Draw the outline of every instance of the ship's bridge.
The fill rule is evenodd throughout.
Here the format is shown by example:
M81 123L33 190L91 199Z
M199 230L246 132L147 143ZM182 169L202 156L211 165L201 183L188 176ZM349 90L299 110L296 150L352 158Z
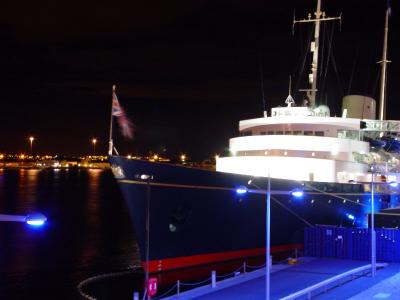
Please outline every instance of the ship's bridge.
M311 109L307 107L279 107L272 109L272 116L268 117L252 119L240 121L239 126L240 135L244 136L253 135L302 135L311 136L309 135L344 138L348 138L358 140L360 139L360 119L352 118L330 117L327 115L326 110Z

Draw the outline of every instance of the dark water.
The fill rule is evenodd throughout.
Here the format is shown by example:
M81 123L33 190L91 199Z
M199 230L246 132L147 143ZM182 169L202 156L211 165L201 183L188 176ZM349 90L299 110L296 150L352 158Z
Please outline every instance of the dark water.
M127 269L138 262L138 251L128 213L116 183L109 170L90 169L86 170L12 170L0 169L0 213L25 215L29 212L38 211L46 215L49 222L42 228L30 228L22 223L0 222L0 299L79 299L76 287L79 282L93 275Z

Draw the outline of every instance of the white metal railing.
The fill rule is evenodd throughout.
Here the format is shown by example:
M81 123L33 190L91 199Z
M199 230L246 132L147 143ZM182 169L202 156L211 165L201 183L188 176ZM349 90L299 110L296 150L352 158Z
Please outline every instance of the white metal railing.
M372 270L371 269L371 264L356 268L346 272L327 279L323 281L306 288L302 290L298 291L280 299L281 300L290 300L295 299L299 297L307 295L308 299L311 299L311 293L317 290L324 288L325 293L327 291L327 287L329 284L336 283L340 284L340 280L347 277L351 277L351 281L352 280L354 275L358 273L362 273L362 274L366 271ZM387 266L387 263L379 263L375 265L377 266L375 267L383 267Z
M365 119L361 121L363 121L365 126L364 131L379 131L379 132L383 131L396 132L400 132L400 121L388 120L375 120Z

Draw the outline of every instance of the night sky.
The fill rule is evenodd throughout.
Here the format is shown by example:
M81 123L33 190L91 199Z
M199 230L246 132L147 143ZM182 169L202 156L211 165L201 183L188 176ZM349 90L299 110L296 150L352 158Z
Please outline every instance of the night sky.
M268 111L274 106L283 105L288 93L289 74L293 79L293 95L297 103L301 104L302 96L298 89L304 88L309 66L308 60L301 75L305 47L310 34L310 25L297 25L292 36L292 22L294 10L298 20L315 10L316 1L306 0L282 1L205 0L187 1L38 1L23 2L4 0L0 12L0 65L1 107L0 152L29 152L29 135L35 136L34 153L72 155L92 153L91 138L96 137L99 141L96 153L107 154L112 85L116 84L118 98L135 125L135 139L127 142L115 130L115 144L120 153L146 155L150 150L171 156L186 152L190 158L199 160L227 150L229 138L238 134L238 120L262 116L263 107L260 74L262 66L265 98ZM321 73L320 102L329 104L333 115L340 115L341 98L348 93L368 95L378 99L379 85L379 67L376 63L381 57L386 0L326 0L323 6L328 16L336 16L343 12L341 30L338 22L331 22L321 28L321 40L327 45L333 31L332 54L327 74ZM388 119L400 119L399 99L400 65L400 6L397 1L392 1L392 15L390 21L388 58L392 61L388 73ZM328 57L327 50L319 56Z

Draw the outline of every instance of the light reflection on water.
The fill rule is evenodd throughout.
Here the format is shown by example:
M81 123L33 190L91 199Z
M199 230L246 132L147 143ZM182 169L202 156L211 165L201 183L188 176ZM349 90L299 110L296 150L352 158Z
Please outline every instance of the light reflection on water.
M127 209L110 171L97 169L81 170L74 169L54 171L54 170L17 169L9 170L0 169L0 213L25 215L33 211L38 211L46 215L48 221L44 228L30 228L21 223L0 223L0 299L77 299L76 286L81 280L93 275L124 269L138 262L138 252Z

